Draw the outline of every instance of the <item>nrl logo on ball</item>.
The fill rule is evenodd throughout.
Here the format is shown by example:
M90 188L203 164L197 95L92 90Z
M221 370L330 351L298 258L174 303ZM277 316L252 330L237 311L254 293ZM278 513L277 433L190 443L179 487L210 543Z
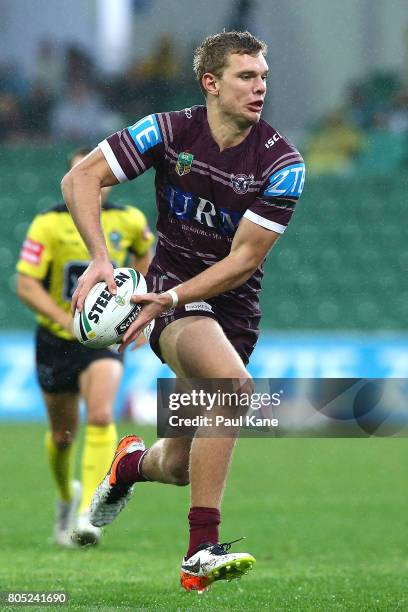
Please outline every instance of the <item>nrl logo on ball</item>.
M178 160L175 169L178 175L182 176L190 172L194 157L193 154L187 152L183 152L178 155Z
M254 180L254 175L252 174L248 176L244 174L236 174L238 175L231 174L231 180L232 186L235 192L240 195L247 193L248 189Z

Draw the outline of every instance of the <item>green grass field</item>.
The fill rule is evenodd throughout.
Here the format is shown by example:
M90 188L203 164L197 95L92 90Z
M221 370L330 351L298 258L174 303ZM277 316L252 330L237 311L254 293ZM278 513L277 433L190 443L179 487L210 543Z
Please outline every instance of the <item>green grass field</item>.
M52 544L50 536L53 522L54 493L42 448L44 426L29 424L2 424L0 432L1 464L0 544L0 591L67 591L71 602L57 609L74 610L323 610L408 610L408 568L407 471L408 439L297 439L241 440L237 449L223 508L222 540L232 540L243 535L247 538L243 546L257 558L255 569L240 581L215 584L210 592L200 595L181 591L178 584L178 567L186 546L186 515L188 511L188 490L149 483L141 484L131 504L112 526L107 529L99 549L59 550ZM37 607L14 606L5 609L46 609ZM144 433L149 442L155 437L151 429Z

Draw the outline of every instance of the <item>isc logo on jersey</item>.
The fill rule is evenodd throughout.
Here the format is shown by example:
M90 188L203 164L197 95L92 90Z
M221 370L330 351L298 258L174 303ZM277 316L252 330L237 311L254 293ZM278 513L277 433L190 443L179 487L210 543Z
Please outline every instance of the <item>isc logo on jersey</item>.
M147 287L144 277L138 272L131 268L118 268L114 270L114 275L117 286L117 294L113 295L108 291L106 283L102 282L97 283L90 291L85 300L82 312L75 311L73 330L76 339L85 346L92 348L105 348L120 342L125 332L140 312L140 306L129 301L132 295L139 295L147 293ZM150 334L155 322L152 322L146 333Z
M275 197L281 197L296 198L300 197L304 186L305 178L305 166L302 162L285 167L271 175L268 180L269 184L263 194L264 196Z

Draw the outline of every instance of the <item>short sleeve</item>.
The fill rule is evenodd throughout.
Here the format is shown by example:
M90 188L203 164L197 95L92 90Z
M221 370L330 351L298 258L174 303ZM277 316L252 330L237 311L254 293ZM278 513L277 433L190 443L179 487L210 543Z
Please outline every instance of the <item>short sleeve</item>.
M52 232L49 225L47 215L38 215L33 221L30 226L20 252L19 259L17 266L17 271L39 280L43 280L46 277L52 256L52 244L51 240Z
M169 113L152 114L145 117L133 124L116 133L99 143L99 147L117 180L121 183L134 179L153 166L157 166L163 158L166 144L172 140L172 128Z
M266 168L263 174L263 183L257 197L251 206L245 211L244 217L266 228L282 234L291 220L296 204L302 193L305 180L305 165L302 158L295 148L287 146L287 151Z

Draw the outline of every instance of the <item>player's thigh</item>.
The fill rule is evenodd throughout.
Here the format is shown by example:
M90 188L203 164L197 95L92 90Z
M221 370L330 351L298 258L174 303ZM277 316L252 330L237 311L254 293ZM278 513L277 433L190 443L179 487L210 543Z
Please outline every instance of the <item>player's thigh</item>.
M103 358L91 362L80 374L79 379L80 392L85 402L89 421L96 425L105 425L110 423L112 419L112 415L115 399L120 383L123 371L123 366L121 361L111 358Z
M212 317L195 316L178 319L169 324L160 335L160 348L164 359L178 377L189 378L251 378L236 350L228 340L221 327Z
M79 397L77 393L66 392L64 393L50 393L42 390L43 399L47 408L48 416L54 441L63 444L68 444L72 442L75 436L78 426L78 403Z

